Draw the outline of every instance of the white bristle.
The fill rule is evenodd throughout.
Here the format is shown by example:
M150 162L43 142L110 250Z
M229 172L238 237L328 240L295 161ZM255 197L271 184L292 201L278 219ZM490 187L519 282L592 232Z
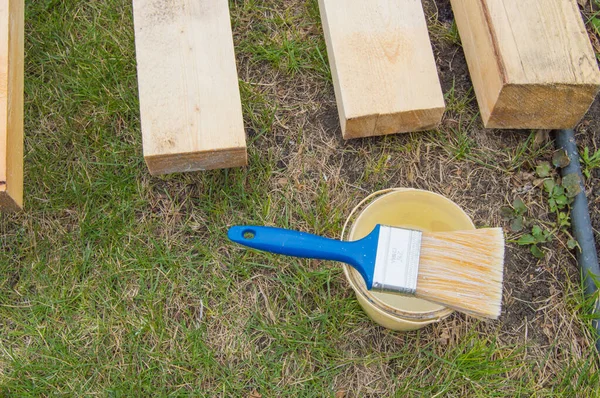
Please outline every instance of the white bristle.
M477 316L495 319L499 317L501 310L504 255L504 236L501 228L487 228L469 231L434 233L423 233L416 296Z

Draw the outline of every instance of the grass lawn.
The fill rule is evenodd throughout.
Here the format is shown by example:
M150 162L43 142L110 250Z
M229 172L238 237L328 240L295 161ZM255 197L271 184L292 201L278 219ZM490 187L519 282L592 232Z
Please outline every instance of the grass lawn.
M151 178L142 158L131 0L26 0L25 122L26 134L26 213L0 216L0 393L4 396L94 395L109 396L187 395L236 397L495 396L599 396L598 355L595 351L573 251L568 249L569 230L540 183L540 162L551 160L554 146L546 131L484 131L447 0L424 0L448 111L442 124L436 131L348 141L342 140L316 0L230 0L249 152L249 167ZM297 260L241 249L225 239L228 225L253 223L293 228L338 238L349 211L371 191L398 186L422 188L442 193L463 206L478 226L499 225L507 230L508 245L504 310L499 322L483 322L458 314L422 330L408 333L391 332L374 324L360 308L338 264ZM581 148L588 147L587 182L596 232L600 227L600 161L591 157L600 148L600 104L596 102L578 129ZM518 245L519 239L537 227L550 235L535 245ZM588 4L585 13L588 21L596 8ZM545 178L558 179L552 167Z

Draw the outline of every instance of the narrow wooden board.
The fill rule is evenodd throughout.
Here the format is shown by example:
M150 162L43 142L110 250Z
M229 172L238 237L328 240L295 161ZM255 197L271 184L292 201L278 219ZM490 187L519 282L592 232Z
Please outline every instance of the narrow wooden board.
M490 128L547 129L573 128L585 114L592 103L600 87L600 74L592 47L575 0L451 0L457 25L482 116L485 126Z
M242 166L247 164L246 144L228 4L228 0L133 0L144 158L151 173L160 174Z
M430 42L425 18L420 0L319 0L320 10L326 41L343 136L346 139L431 129L441 121L445 106L436 66Z
M0 210L4 211L21 209L23 205L23 113L24 67L24 0L1 0L0 5Z

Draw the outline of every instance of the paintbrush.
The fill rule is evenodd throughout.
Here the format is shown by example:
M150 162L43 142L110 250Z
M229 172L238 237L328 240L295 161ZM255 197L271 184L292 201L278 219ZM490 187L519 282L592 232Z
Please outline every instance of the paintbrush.
M504 253L504 236L501 228L488 228L464 231L430 233L381 225L377 225L371 233L362 239L349 242L330 239L306 233L271 227L251 226L234 226L229 229L228 236L231 241L263 251L297 257L339 261L351 265L362 275L369 290L414 296L452 308L475 316L495 319L499 317L501 309Z

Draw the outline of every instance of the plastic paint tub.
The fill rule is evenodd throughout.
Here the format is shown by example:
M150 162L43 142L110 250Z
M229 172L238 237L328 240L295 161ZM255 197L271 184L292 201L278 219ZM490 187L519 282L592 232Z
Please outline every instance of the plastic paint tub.
M359 240L372 231L375 225L379 224L416 229L428 232L437 232L474 229L475 227L469 216L456 204L443 196L429 191L399 188L375 192L367 197L352 211L345 224L342 233L342 240ZM367 291L364 280L358 272L344 263L343 267L346 277L356 294L359 304L373 321L386 328L399 331L415 330L443 319L451 314L452 310L437 304L411 297L405 297L393 294Z

